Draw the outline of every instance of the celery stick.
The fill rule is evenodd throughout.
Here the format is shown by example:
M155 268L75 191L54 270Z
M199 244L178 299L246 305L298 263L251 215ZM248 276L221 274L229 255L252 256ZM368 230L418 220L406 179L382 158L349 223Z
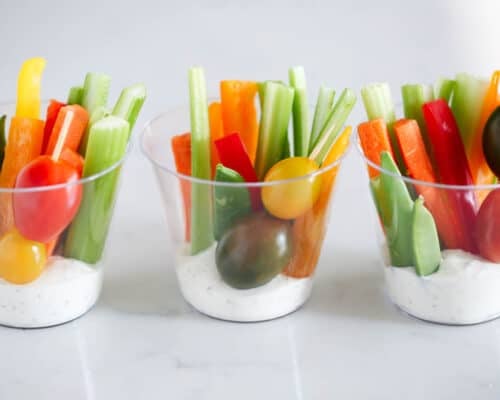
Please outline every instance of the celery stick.
M82 201L77 215L70 226L64 248L64 256L77 259L92 264L97 263L101 258L105 244L117 193L117 187L120 170L120 166L107 174L93 181L84 184ZM112 166L123 158L127 148L129 132L129 123L123 119L115 116L107 116L92 125L89 134L89 138L82 177L88 177L98 173Z
M420 128L425 145L428 152L430 155L431 145L428 136L422 110L422 105L434 99L433 87L431 85L415 84L404 84L401 89L403 102L404 114L405 118L416 120Z
M259 131L259 136L255 166L256 172L259 180L263 180L268 170L281 159L287 142L287 131L292 110L294 94L293 89L281 84L273 82L266 82L265 87L264 105L261 111L261 115Z
M113 115L121 117L128 121L130 126L130 134L131 134L139 113L144 103L146 96L146 87L142 84L135 84L123 90L112 112Z
M457 81L449 79L444 78L440 78L436 83L434 89L434 94L436 99L443 99L449 104L453 94L455 87Z
M333 108L334 104L335 92L333 89L321 86L319 92L315 108L314 116L311 133L309 153L314 147L317 143L318 138L321 131L325 123L328 116Z
M354 93L351 89L344 89L339 99L330 113L323 128L320 133L318 141L316 145L309 156L312 159L320 166L337 138L356 102L356 97Z
M306 81L304 68L300 66L289 69L289 79L290 85L294 90L293 113L293 127L294 149L294 156L301 157L307 157L309 150L310 135L309 120L309 109L307 97Z
M111 79L108 75L100 73L88 73L85 78L81 100L81 104L88 112L90 116L96 108L100 106L106 106L110 87Z
M83 94L83 87L81 86L73 86L75 87L71 87L68 95L67 104L69 105L76 104L81 105Z
M0 170L1 168L5 154L6 138L5 129L6 115L2 115L0 118Z
M473 137L479 123L483 101L488 87L488 82L465 73L461 73L456 75L456 84L451 103L451 107L460 131L464 145L467 151L471 148Z
M211 180L210 147L210 139L206 85L203 68L195 67L189 70L190 117L191 123L192 157L192 176L198 178ZM191 206L191 253L195 254L209 247L213 241L213 230L212 199L211 186L208 184L192 183Z
M103 106L98 106L93 112L90 116L88 125L82 138L80 145L79 150L82 155L85 155L87 146L88 140L89 131L92 125L103 118L109 116L111 113L107 107Z
M401 171L406 171L401 152L393 128L393 124L396 119L396 114L390 90L388 83L372 83L361 89L361 94L365 109L369 120L380 118L384 119L387 125L392 147L396 160L398 166Z

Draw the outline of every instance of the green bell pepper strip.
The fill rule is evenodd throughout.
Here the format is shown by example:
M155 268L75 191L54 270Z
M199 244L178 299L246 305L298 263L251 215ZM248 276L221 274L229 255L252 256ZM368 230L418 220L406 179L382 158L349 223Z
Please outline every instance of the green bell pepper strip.
M214 236L217 241L221 239L225 232L230 228L241 218L250 213L252 209L249 191L245 186L229 186L215 185L214 190ZM218 163L216 168L215 179L217 182L240 183L246 182L242 176L237 172Z
M388 205L379 205L379 207L389 211L381 213L381 217L385 230L387 242L391 257L392 266L409 266L413 265L413 257L411 236L413 205L413 201L404 182L401 178L401 174L396 164L389 153L385 151L381 153L381 167L393 175L382 172L380 176L381 182L381 188Z
M211 150L206 83L203 69L199 67L194 67L189 70L189 87L190 113L192 162L191 166L192 176L200 179L211 180L211 169L210 152ZM196 254L208 248L213 243L212 188L210 184L200 183L192 183L191 202L191 254Z
M309 153L310 134L309 121L309 107L307 99L306 79L305 76L304 68L299 66L289 69L289 78L290 86L294 89L293 112L293 127L294 149L294 156L299 157L307 157Z
M64 256L74 258L92 264L97 263L101 258L104 248L116 198L118 181L121 167L117 167L109 173L90 182L84 184L82 201L77 215L70 226L64 248ZM97 174L114 165L123 159L127 149L129 133L129 123L123 119L115 116L108 116L93 124L90 129L86 156L82 176L87 177Z
M438 270L441 260L440 244L436 226L433 216L424 205L424 198L421 196L415 200L412 215L412 250L416 273L421 276L430 275Z

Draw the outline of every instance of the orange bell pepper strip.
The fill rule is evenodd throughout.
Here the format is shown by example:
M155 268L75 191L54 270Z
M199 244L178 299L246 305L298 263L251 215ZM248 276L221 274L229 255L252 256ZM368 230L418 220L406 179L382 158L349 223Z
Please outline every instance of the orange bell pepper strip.
M395 122L393 127L409 176L414 179L431 183L436 183L437 179L433 169L431 161L427 153L424 141L417 121L408 119L402 119ZM419 195L423 196L425 205L434 217L439 235L446 248L459 248L462 240L459 235L459 231L455 225L455 219L449 207L446 203L446 194L445 190L426 185L414 185Z
M177 172L184 175L191 176L191 133L184 133L184 134L173 136L171 140L171 145ZM181 191L184 205L185 223L185 238L188 243L191 236L190 232L191 222L191 186L190 181L180 178Z
M87 111L80 105L69 105L61 108L58 114L46 149L45 154L52 156L57 147L60 147L59 152L62 152L63 148L68 148L74 151L78 149L86 128L89 121L89 116ZM64 132L65 136L64 138L60 137L62 132ZM61 139L63 143L58 143Z
M214 142L224 136L224 131L222 119L222 115L221 104L218 102L212 102L209 106L209 120L210 130L211 152L211 156L212 178L215 174L216 165L220 163L220 161L217 150Z
M468 154L471 171L475 184L480 185L493 183L495 177L488 165L485 159L482 145L483 133L484 128L489 117L492 113L500 104L500 94L498 93L500 81L500 70L493 73L483 103L479 123L474 136L472 140L472 144L470 148L470 153Z
M388 132L387 126L383 118L379 118L373 120L361 123L358 127L358 132L360 143L366 158L373 162L373 163L380 166L380 156L383 151L388 151L391 155L393 154ZM381 173L370 165L368 168L370 178L376 177Z
M258 140L258 130L257 113L255 105L255 99L258 89L257 83L252 81L225 80L220 82L221 105L222 117L225 136L234 133L239 133L244 143L251 160L253 164L255 159Z
M311 276L314 272L320 255L323 242L326 232L328 212L331 196L339 168L338 164L326 172L322 174L322 184L320 194L312 209L308 211L302 216L296 219L293 226L294 252L290 264L284 269L283 274L296 278L303 278ZM349 145L352 128L347 126L337 139L324 160L322 167L325 167L334 163L344 154Z

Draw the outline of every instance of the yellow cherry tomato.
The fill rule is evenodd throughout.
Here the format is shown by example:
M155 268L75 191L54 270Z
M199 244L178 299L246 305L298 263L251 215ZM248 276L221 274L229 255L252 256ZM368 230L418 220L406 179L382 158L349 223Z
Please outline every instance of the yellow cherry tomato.
M0 241L0 277L13 284L26 284L33 281L39 277L43 270L47 260L46 248L45 244L29 240L25 238L16 230L12 230L5 234Z
M321 177L317 176L313 178L298 179L290 182L268 186L263 186L261 194L263 203L268 212L274 216L283 219L294 219L302 215L312 207L318 198L321 187ZM312 173L318 170L318 166L315 161L305 157L293 157L282 160L273 166L267 173L264 180L266 182L285 180L304 176Z

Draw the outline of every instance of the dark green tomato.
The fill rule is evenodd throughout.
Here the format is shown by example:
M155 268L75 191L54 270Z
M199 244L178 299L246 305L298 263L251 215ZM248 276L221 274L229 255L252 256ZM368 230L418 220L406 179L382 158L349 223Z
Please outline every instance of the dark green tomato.
M500 177L500 107L498 107L489 117L484 129L483 136L483 151L488 165L497 177Z
M242 289L251 289L268 283L286 267L290 261L293 253L293 245L292 228L290 222L273 218L262 213L245 216L223 235L217 246L216 253L216 262L217 268L223 280L233 288Z

